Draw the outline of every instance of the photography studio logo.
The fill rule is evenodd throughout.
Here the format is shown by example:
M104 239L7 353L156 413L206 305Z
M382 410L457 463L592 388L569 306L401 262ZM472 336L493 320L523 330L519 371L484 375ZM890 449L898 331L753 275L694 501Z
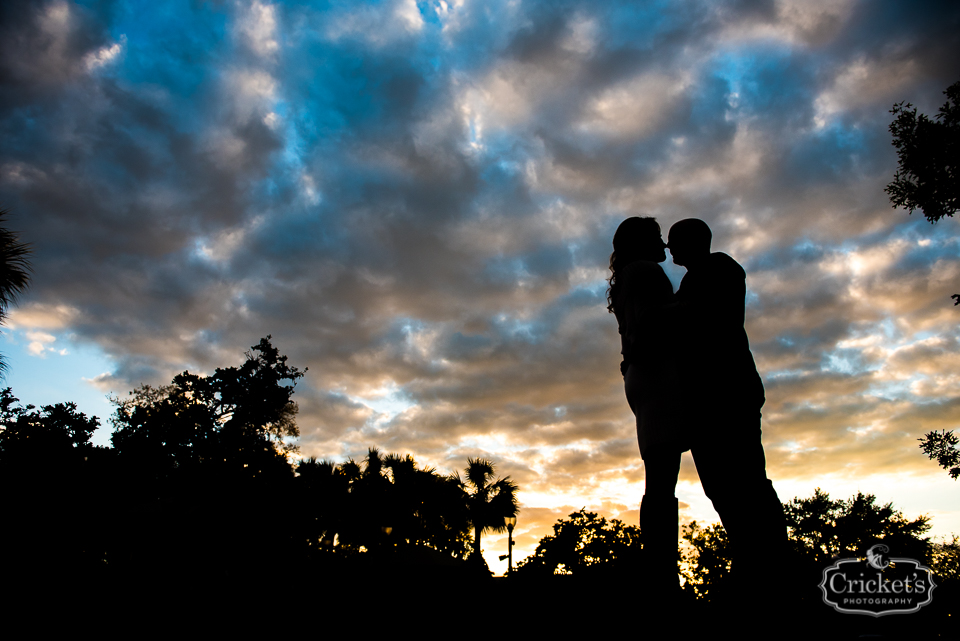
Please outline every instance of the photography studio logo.
M932 593L935 586L931 570L914 559L886 556L890 549L886 545L878 544L871 547L866 554L866 559L842 559L825 569L820 587L826 604L843 613L870 615L876 617L891 614L906 614L915 612L932 601Z

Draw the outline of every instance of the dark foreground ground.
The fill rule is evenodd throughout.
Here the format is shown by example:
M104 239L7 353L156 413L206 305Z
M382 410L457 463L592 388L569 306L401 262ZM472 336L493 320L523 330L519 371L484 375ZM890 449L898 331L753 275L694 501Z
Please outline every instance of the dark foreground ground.
M371 566L347 568L275 569L255 573L238 567L216 576L157 568L141 571L103 572L98 576L59 576L53 572L4 578L11 595L0 601L0 610L9 631L23 624L36 631L88 631L107 638L141 638L158 635L197 636L231 636L372 638L395 639L487 638L694 639L815 639L819 641L863 639L960 639L956 623L960 610L960 585L945 583L936 587L932 604L913 614L896 614L877 617L838 613L823 603L816 585L792 591L792 596L774 584L762 587L769 609L760 611L748 598L732 597L722 602L690 601L671 611L648 603L631 577L582 578L562 576L533 580L485 577L450 568L384 567Z

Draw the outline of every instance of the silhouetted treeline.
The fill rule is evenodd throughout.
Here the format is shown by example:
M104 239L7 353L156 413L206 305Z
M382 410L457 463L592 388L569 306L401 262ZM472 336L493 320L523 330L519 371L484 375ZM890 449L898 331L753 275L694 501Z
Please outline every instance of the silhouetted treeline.
M42 583L46 593L69 577L73 587L62 589L63 598L81 600L103 585L131 611L157 612L157 600L187 593L189 603L243 604L275 598L286 592L311 595L329 612L392 608L406 618L412 609L459 612L458 603L489 574L475 550L481 532L502 528L503 517L517 513L515 483L496 476L490 461L470 459L462 477L419 467L412 457L370 449L365 459L337 464L310 458L291 463L291 438L298 435L293 391L303 372L288 364L266 337L253 347L242 366L218 369L208 377L184 373L162 388L142 387L114 403L112 447L95 447L90 439L101 423L80 413L72 402L38 408L21 404L9 388L0 392L0 482L3 488L0 573L19 586L24 578ZM636 609L635 591L645 566L638 528L582 510L561 521L492 597L504 605L498 615L520 621L531 615L522 605L534 592L554 605L549 624L566 631L563 612ZM852 621L824 606L816 587L823 566L837 557L860 555L877 540L889 544L892 553L924 561L943 578L958 578L958 542L934 543L925 536L930 526L926 516L912 520L864 493L840 502L817 490L813 496L784 504L794 549L791 560L771 560L771 590L794 584L810 589L785 606L784 616L818 613L810 622L848 625ZM686 578L687 604L706 633L728 614L721 595L729 584L730 560L724 528L690 523L683 531L686 547L677 569ZM945 582L922 616L949 622L957 590Z
M960 545L955 535L950 542L935 542L926 535L931 525L926 515L910 520L890 504L878 504L874 495L860 493L846 500L834 500L818 488L811 497L793 499L783 505L789 528L791 550L786 558L765 559L769 572L762 585L745 585L735 579L728 534L720 523L705 527L693 521L682 528L677 570L684 581L683 596L675 611L661 612L642 600L640 588L647 565L638 527L582 509L555 523L552 534L541 539L534 553L522 560L505 586L507 599L538 593L559 611L576 608L624 617L623 634L645 633L674 620L688 636L714 636L720 628L737 630L738 638L817 639L894 638L930 639L955 637L955 620L960 611ZM824 569L839 558L862 557L871 546L881 542L888 545L891 555L917 559L935 571L937 586L932 602L913 615L875 618L841 613L824 604L820 587ZM775 611L759 610L760 594ZM651 633L651 639L668 635Z
M839 558L862 557L873 544L884 542L896 555L916 559L929 566L943 579L960 579L960 546L957 541L938 543L925 536L932 526L926 515L910 520L890 503L879 505L874 495L860 493L846 500L835 500L818 488L811 497L794 499L784 504L791 550L789 559L770 560L775 564L791 563L794 573L818 582L823 569ZM552 534L541 539L534 553L521 562L516 571L517 576L628 574L643 571L643 561L639 528L616 519L609 520L583 509L554 524ZM730 543L722 524L705 526L694 521L682 527L682 545L678 555L678 571L692 596L708 600L727 580L731 571Z
M336 464L311 458L292 463L290 438L298 436L293 389L305 372L289 365L267 337L254 347L241 367L219 368L209 377L183 372L162 388L142 387L114 401L112 448L96 447L89 442L100 421L80 413L72 402L42 407L22 406L8 387L0 397L0 481L8 491L3 506L3 571L32 575L50 574L172 576L245 580L295 568L345 568L414 565L420 568L445 568L489 574L478 554L474 565L465 563L474 546L470 531L502 528L503 516L516 513L516 486L507 479L493 479L489 461L469 460L466 481L419 467L410 455L384 455L372 447L364 461ZM471 477L489 481L482 489L471 485ZM505 481L510 496L495 498Z

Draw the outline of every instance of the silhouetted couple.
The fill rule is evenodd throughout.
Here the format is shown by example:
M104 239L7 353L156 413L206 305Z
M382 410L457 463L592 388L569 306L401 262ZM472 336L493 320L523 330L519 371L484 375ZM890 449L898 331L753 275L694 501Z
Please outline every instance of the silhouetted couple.
M631 217L623 222L614 235L607 308L616 315L621 336L623 361L621 365L627 400L636 417L638 440L647 481L640 509L641 536L645 552L645 567L641 569L652 600L669 605L680 590L677 573L678 503L675 494L682 452L690 449L704 490L720 516L732 547L734 578L741 585L755 584L761 592L763 575L777 567L786 549L786 527L781 503L766 474L760 424L764 393L744 329L745 271L729 255L710 252L712 234L707 224L697 219L685 219L672 226L665 246L658 223L652 218ZM676 294L659 264L666 259L665 248L670 248L674 263L688 269Z

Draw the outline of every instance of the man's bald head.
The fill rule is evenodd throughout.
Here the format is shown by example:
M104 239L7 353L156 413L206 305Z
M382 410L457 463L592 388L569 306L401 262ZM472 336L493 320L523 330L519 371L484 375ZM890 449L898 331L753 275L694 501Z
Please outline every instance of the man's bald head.
M712 233L708 225L700 219L691 218L679 221L672 226L668 235L668 245L675 264L689 267L710 255Z

